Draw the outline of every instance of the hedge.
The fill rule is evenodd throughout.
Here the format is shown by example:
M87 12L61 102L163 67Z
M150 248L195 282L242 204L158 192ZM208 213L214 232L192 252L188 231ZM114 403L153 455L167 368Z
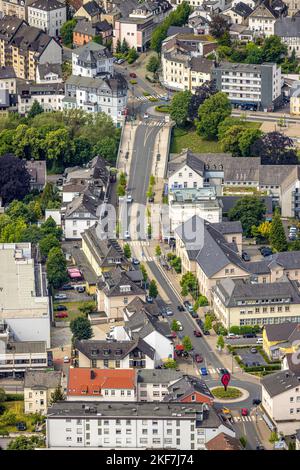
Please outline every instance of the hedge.
M24 394L20 394L14 393L16 394L12 393L13 394L7 393L6 396L6 400L5 400L6 402L17 401L24 401Z
M159 105L155 107L155 111L163 113L167 113L170 112L170 107L168 106L163 105Z

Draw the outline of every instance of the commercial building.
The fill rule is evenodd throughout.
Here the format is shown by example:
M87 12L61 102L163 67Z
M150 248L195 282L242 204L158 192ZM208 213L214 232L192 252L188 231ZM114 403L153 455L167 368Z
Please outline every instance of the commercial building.
M235 437L235 433L229 425L225 425L214 409L200 403L193 403L189 407L182 403L153 403L139 402L135 403L129 402L112 402L92 402L60 402L56 403L48 410L47 423L47 447L54 449L104 448L155 449L169 449L198 450L205 449L205 443L223 431L230 436Z
M24 401L25 413L35 413L46 414L48 407L49 407L52 396L56 389L60 387L62 382L62 372L60 371L49 370L37 371L27 370L24 379Z
M51 36L56 37L60 36L60 30L62 26L66 21L66 4L61 1L57 0L35 0L28 5L28 21L29 25L40 29Z
M152 33L157 24L154 22L152 14L148 14L145 16L141 15L140 17L133 17L130 14L129 17L117 19L114 26L114 33L113 44L115 50L119 40L121 42L125 39L127 43L130 48L135 48L139 52L143 52L146 50L150 43Z
M251 107L252 109L273 111L277 106L281 104L281 68L277 64L271 63L264 63L260 65L248 64L236 64L227 62L218 64L212 69L212 76L216 81L217 89L227 94L232 105L236 107Z
M30 243L1 243L0 248L0 317L9 327L14 338L14 341L45 341L47 346L50 347L50 308L48 295L46 274L44 269L33 256Z
M288 322L300 323L299 309L300 305L300 286L298 282L285 278L278 282L260 284L251 282L249 279L233 279L229 277L218 281L213 289L213 305L214 311L217 317L228 330L231 326L257 325L262 326L270 324L278 324Z

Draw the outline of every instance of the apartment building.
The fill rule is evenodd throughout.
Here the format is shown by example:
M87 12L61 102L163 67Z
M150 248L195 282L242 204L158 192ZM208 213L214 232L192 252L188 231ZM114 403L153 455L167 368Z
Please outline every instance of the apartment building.
M216 65L212 70L212 76L216 81L217 89L227 94L231 102L234 107L250 107L256 110L264 110L273 111L281 102L281 67L273 63L264 63L260 65L248 64L236 64L227 62Z
M76 356L75 365L79 367L86 367L104 369L126 369L139 368L154 369L156 364L154 359L155 355L155 350L140 338L135 340L127 341L83 340L74 342Z
M113 28L111 24L106 20L93 23L86 18L78 19L78 21L73 32L73 43L75 47L79 47L84 45L93 40L94 37L102 38L104 44L111 40L113 36Z
M49 35L57 38L60 34L60 30L62 26L66 21L66 4L61 1L55 0L35 0L28 5L28 22L30 26L33 26L42 30Z
M72 74L76 76L89 77L96 77L97 75L104 74L113 75L113 57L109 50L105 46L98 44L94 42L90 42L80 47L75 49L72 53Z
M62 382L62 372L60 371L49 370L37 371L27 370L24 379L24 403L25 413L37 413L45 415L50 404L51 398L56 389L60 387Z
M99 215L97 211L100 201L96 196L93 196L87 189L87 191L75 198L69 203L67 205L63 212L63 225L65 237L67 239L72 239L74 240L81 239L81 234L87 229L94 225L98 220Z
M26 20L27 18L27 13L26 11L28 2L26 1L28 0L0 0L0 19L4 16L14 16L22 20Z
M136 401L136 375L134 369L119 369L115 370L109 369L102 369L80 368L69 368L69 370L66 397L67 401L82 401L86 402L91 401L100 401L104 402L109 401Z
M0 320L3 320L9 327L14 338L14 341L39 341L46 342L47 347L50 347L50 309L45 270L33 256L30 243L2 243L0 246L0 265L2 268L0 271Z
M39 103L42 107L45 112L62 111L63 107L63 101L65 94L64 85L63 83L43 84L37 84L25 82L18 87L18 113L23 116L27 115L35 101Z
M120 18L115 21L114 29L113 46L115 51L118 40L121 42L125 39L127 43L130 48L135 48L139 52L144 52L150 44L151 35L156 25L153 19L153 16L150 12L145 15L141 14L141 15L132 16L131 14L126 18Z
M285 370L265 376L261 381L262 389L262 404L263 408L273 424L278 433L282 433L285 435L295 434L299 428L300 416L300 384L299 373L297 374L289 370Z
M205 449L205 443L223 431L234 438L235 434L230 425L224 424L215 410L202 403L193 403L189 407L181 403L157 403L135 402L112 402L89 402L83 405L82 402L58 402L49 408L47 419L47 447L52 449L87 448L159 449L198 450Z
M256 35L264 37L268 37L274 35L274 26L277 19L280 14L277 10L275 10L270 6L269 2L262 2L256 6L253 11L248 17L248 26L250 30L254 31Z
M288 322L300 322L299 308L300 300L300 284L296 281L292 281L287 278L283 278L280 282L262 284L254 283L249 279L233 279L228 277L218 281L212 290L212 301L215 314L225 327L229 330L231 326L258 325L262 326L270 324L278 324Z
M23 20L14 17L6 16L0 22L0 66L11 66L14 68L17 78L36 81L36 71L38 64L62 64L62 47L55 39L36 27L30 26Z

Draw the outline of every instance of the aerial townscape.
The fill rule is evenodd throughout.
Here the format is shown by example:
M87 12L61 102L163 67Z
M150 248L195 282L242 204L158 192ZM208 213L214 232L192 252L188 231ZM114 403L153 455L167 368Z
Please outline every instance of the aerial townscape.
M131 451L133 465L135 452L181 453L179 458L202 451L300 451L300 4L293 0L0 0L0 450L97 451Z

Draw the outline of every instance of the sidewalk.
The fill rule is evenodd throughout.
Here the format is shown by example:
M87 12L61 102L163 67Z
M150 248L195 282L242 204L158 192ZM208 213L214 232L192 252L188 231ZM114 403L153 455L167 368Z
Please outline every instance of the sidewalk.
M118 163L118 170L124 171L125 173L129 174L130 170L132 156L134 144L136 130L138 125L131 122L126 122L123 133L121 142L120 143L120 147ZM129 158L126 158L126 154L127 156Z

